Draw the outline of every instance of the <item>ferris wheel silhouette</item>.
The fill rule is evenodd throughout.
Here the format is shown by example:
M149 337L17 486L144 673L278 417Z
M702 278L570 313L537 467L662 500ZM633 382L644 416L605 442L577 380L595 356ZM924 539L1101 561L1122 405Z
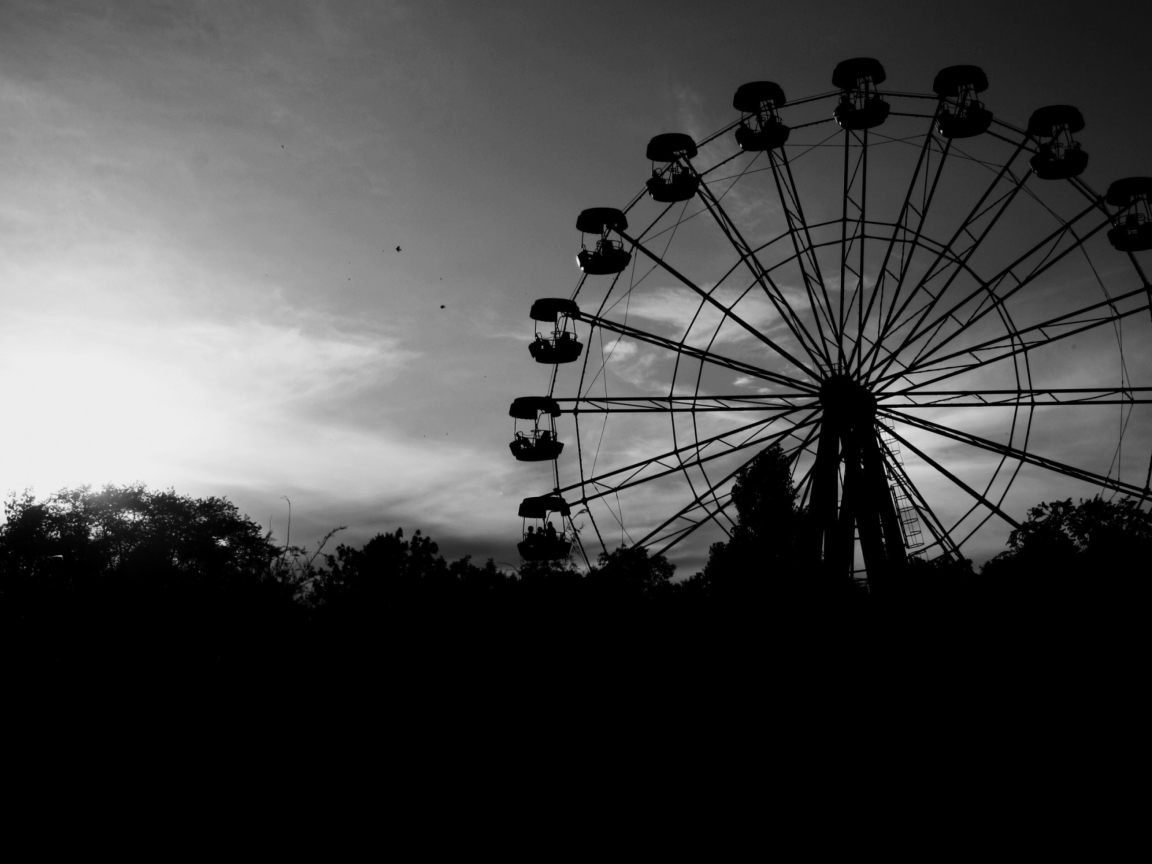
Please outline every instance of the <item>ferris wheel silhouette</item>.
M663 554L703 529L722 540L735 525L730 491L740 471L763 449L777 444L788 457L808 527L804 543L825 572L880 587L913 557L961 559L970 543L1016 526L1033 490L1069 495L1102 490L1152 501L1152 292L1138 254L1152 248L1152 177L1119 178L1099 195L1082 178L1090 158L1077 137L1086 127L1080 111L1064 104L1039 108L1022 128L999 118L980 100L989 82L977 66L952 66L937 74L931 94L882 90L886 71L874 58L856 58L837 65L829 92L788 101L779 83L747 82L735 91L733 121L699 141L680 133L657 134L647 146L652 175L621 208L595 207L579 214L581 276L570 297L539 299L529 311L538 331L530 357L551 369L547 391L514 401L514 457L551 466L552 492L524 499L519 515L544 529L555 516L562 531L526 534L519 547L524 559L553 561L594 542L606 552L618 539ZM572 518L574 507L588 515L582 536Z

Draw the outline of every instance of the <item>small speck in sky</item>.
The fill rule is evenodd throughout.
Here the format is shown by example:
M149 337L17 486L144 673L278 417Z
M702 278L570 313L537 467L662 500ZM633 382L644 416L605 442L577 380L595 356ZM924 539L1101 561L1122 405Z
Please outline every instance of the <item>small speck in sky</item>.
M401 246L398 245L396 248L397 253L398 252L401 251Z
M444 304L443 303L440 307L441 309L445 309L446 308Z

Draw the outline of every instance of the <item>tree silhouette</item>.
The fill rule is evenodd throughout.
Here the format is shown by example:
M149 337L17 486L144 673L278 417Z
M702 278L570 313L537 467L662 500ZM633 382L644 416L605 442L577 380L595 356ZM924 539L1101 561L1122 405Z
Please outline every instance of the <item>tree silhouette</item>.
M675 566L662 555L651 555L646 548L622 546L610 553L601 553L598 560L598 567L591 575L595 582L605 586L621 597L652 601L668 595L671 591Z
M1010 535L1007 550L989 561L980 572L983 590L1004 596L1023 597L1119 599L1123 597L1144 597L1147 592L1147 563L1152 557L1152 513L1141 509L1137 499L1125 498L1109 501L1097 496L1074 505L1071 499L1042 503L1029 510L1027 520Z
M729 540L711 545L705 570L686 586L687 591L704 593L720 603L738 608L748 604L761 605L773 597L795 599L826 593L827 586L821 585L819 569L804 551L803 542L806 513L796 502L796 490L791 478L791 464L779 446L774 445L759 454L738 473L732 492L732 501L738 520Z
M40 573L54 560L52 567L93 576L143 567L166 568L180 574L201 577L264 573L278 552L258 526L239 512L235 505L223 498L194 499L171 491L157 492L138 484L120 487L109 485L97 492L87 486L61 490L38 504L28 492L11 496L5 504L6 523L0 527L0 564L6 576Z
M97 492L88 486L62 490L37 503L29 492L11 496L5 505L6 521L0 528L0 592L6 626L23 638L29 661L97 663L100 657L159 663L178 658L189 662L254 656L288 639L303 610L294 602L297 586L278 578L270 563L281 553L230 501L214 497L198 499L136 485L106 486Z
M411 540L405 540L402 527L394 533L377 534L359 550L341 543L334 554L326 557L328 569L315 587L316 602L331 611L371 608L377 614L409 608L422 596L434 591L434 586L446 581L449 576L447 563L439 556L437 544L417 530Z
M911 561L904 582L878 607L849 585L826 584L803 546L806 514L797 504L788 462L779 448L769 448L737 475L731 497L738 521L727 542L713 544L704 572L675 584L673 563L635 545L604 553L586 574L569 562L526 562L514 576L464 558L449 563L423 532L378 534L360 548L341 544L333 554L321 554L331 531L312 553L278 547L227 500L153 491L141 485L68 488L37 502L29 492L9 497L0 531L0 626L11 662L25 666L76 664L94 669L129 663L157 671L207 665L253 673L345 670L354 688L376 675L421 687L505 679L513 690L554 678L617 680L625 690L660 673L653 659L674 652L678 662L663 669L670 682L690 665L708 676L716 663L750 676L770 634L775 652L835 666L847 651L881 665L910 662L906 646L916 644L922 656L967 663L981 651L989 663L1014 646L1055 643L1077 633L1077 651L1143 632L1133 617L1145 609L1147 561L1152 557L1152 516L1131 499L1042 502L1010 537L1009 548L974 577L969 561Z
M492 559L479 568L466 557L450 563L441 556L437 544L418 530L407 540L401 527L394 532L378 534L359 549L342 543L333 554L325 556L327 568L316 577L310 597L321 644L325 646L328 663L356 670L374 662L389 664L394 675L416 675L421 668L446 667L458 662L465 644L473 655L486 637L511 618L513 605L510 590L516 581L498 570Z

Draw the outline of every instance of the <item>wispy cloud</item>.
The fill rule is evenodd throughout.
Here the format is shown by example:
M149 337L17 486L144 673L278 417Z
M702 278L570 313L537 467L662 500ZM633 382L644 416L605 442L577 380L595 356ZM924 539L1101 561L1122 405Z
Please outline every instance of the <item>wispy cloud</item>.
M177 456L185 465L224 454L248 468L296 445L317 426L335 428L363 389L388 383L418 356L397 339L325 326L286 325L254 320L225 323L202 320L157 328L150 322L101 320L95 327L90 319L58 314L46 328L28 313L12 315L4 329L3 363L11 372L0 385L5 404L16 406L28 421L18 443L32 466L53 454L60 482L122 478L132 465L153 474L164 460ZM247 458L237 459L246 444L251 448Z

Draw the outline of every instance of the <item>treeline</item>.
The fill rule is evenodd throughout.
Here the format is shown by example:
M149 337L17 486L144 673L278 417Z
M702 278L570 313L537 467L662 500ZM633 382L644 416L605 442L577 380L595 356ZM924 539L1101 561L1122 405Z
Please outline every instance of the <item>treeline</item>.
M38 503L28 494L10 497L0 535L0 621L9 662L28 667L89 668L304 670L378 663L400 675L437 663L490 665L499 657L512 668L539 671L556 663L604 665L628 658L716 656L736 641L774 640L777 649L836 652L858 643L874 644L897 633L973 646L995 632L1030 635L1060 627L1096 634L1146 608L1148 561L1152 559L1152 517L1132 500L1047 503L1034 508L1005 551L975 573L968 562L914 563L882 603L852 582L824 582L803 555L804 512L797 506L784 457L770 449L741 473L733 494L740 525L727 542L713 545L704 571L675 582L673 564L640 548L618 548L585 574L570 563L526 563L515 573L465 558L447 562L431 537L401 530L378 535L359 548L343 544L313 549L281 546L223 498L196 499L137 486L63 490Z
M360 547L322 543L316 548L284 547L224 498L199 499L138 486L65 489L37 502L29 493L11 497L5 504L6 521L0 528L0 630L10 662L33 666L133 666L177 668L243 665L267 670L365 662L367 658L406 658L407 665L423 664L462 649L490 651L501 645L524 663L526 640L558 642L566 632L574 645L645 626L694 589L672 582L674 566L639 549L619 549L586 574L569 562L526 563L516 572L505 572L490 560L480 566L467 557L447 562L432 539L417 531L409 537L402 529L378 535Z

